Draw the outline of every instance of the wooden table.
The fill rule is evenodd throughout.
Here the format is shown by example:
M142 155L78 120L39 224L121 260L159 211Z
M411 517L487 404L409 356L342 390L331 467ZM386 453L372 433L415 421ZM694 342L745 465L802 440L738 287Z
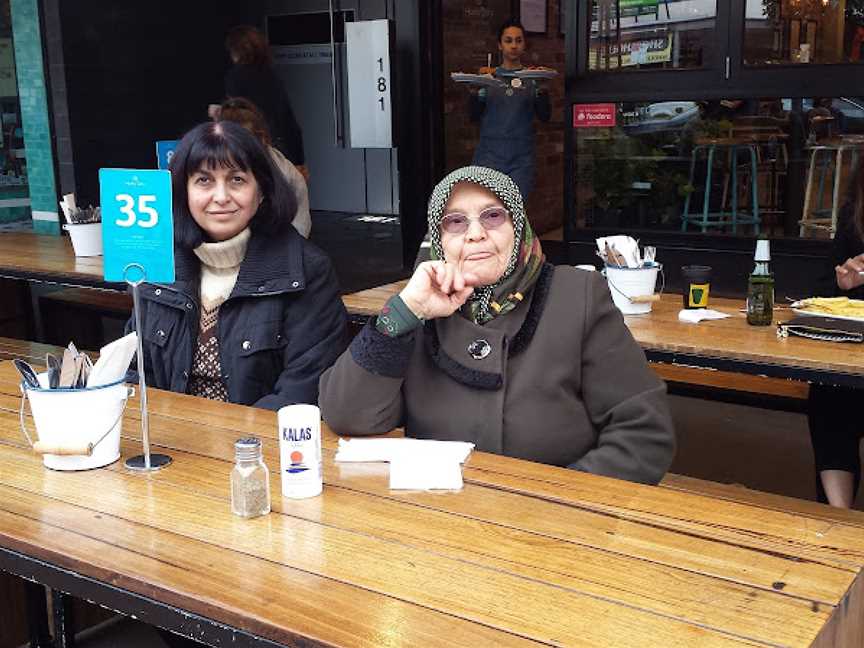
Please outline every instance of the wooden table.
M343 302L351 318L367 319L378 314L388 299L402 291L402 289L409 283L407 279L357 292L343 295Z
M50 472L26 447L18 430L18 382L9 362L0 362L0 568L217 645L248 646L541 646L860 646L864 640L864 515L778 497L752 502L639 485L482 453L474 453L464 467L465 488L458 494L389 491L385 464L335 464L335 437L325 429L324 495L294 502L280 497L278 476L272 480L273 514L247 521L229 513L228 479L235 438L252 433L264 439L265 457L272 472L278 467L275 415L271 412L152 390L151 397L151 443L174 456L174 464L154 474L130 474L120 462L102 469L77 473ZM135 408L125 419L123 456L140 452Z
M105 282L103 278L103 266L102 257L75 257L69 238L64 236L41 235L30 232L10 232L0 234L0 277L57 283L65 285L85 287L94 287L126 291L126 284Z
M757 327L747 325L745 314L741 312L745 301L712 297L709 307L732 315L729 319L702 322L694 325L678 321L677 316L682 307L681 295L665 293L649 314L624 316L625 322L649 359L665 379L717 386L727 385L727 380L712 380L720 375L737 374L774 377L784 381L815 382L859 387L864 385L864 344L835 344L799 338L777 339L777 326ZM388 298L402 289L406 282L398 282L344 296L343 300L352 315L366 317L377 314ZM775 322L790 318L795 314L789 310L778 309L775 313ZM737 378L738 388L755 383ZM701 370L704 381L692 370ZM792 391L801 391L797 387L791 386Z
M70 240L64 236L39 235L29 232L0 233L0 277L36 281L42 281L80 287L93 287L126 292L126 285L122 283L105 282L103 278L103 261L101 256L81 258L74 256ZM343 300L352 315L367 317L378 312L391 293L400 291L407 281L403 281L343 296Z
M682 306L681 295L665 293L660 302L654 304L651 313L643 316L626 316L625 321L650 361L754 375L761 375L794 380L859 387L864 386L864 345L848 343L829 343L791 336L782 340L777 337L776 322L789 319L795 315L789 308L775 310L775 324L763 327L749 326L743 313L744 301L711 297L709 308L732 315L726 319L689 324L678 320L678 314Z

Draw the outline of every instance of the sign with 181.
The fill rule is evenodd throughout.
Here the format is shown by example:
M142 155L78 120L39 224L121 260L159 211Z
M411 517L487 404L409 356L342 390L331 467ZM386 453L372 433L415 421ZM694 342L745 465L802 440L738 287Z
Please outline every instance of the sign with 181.
M390 25L388 20L372 20L345 23L348 76L350 127L350 143L353 148L389 148L393 147L392 134L391 83L390 74Z
M104 257L104 277L106 281L132 281L145 280L149 282L171 283L175 280L174 265L172 199L170 172L161 170L111 169L100 169L99 173Z

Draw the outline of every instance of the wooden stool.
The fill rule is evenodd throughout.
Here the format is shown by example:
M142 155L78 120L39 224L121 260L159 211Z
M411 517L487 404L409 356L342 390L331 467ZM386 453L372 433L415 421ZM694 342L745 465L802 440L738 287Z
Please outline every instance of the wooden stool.
M808 230L820 230L828 232L832 239L836 231L840 200L840 190L844 155L848 152L852 169L857 163L859 152L864 146L864 140L852 139L840 139L834 143L827 143L810 147L811 154L805 193L803 216L799 223L799 237L806 237ZM832 174L833 188L829 207L822 207L826 180L829 172ZM817 160L821 155L824 160L819 170L818 187L818 196L815 202L815 206L811 207L814 186L817 182L816 175Z

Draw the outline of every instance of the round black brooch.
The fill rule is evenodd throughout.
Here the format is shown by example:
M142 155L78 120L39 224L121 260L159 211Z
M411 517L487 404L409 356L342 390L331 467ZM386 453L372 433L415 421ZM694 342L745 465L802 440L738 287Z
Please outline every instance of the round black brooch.
M484 339L477 339L469 344L467 348L469 354L476 360L481 360L485 358L490 354L492 349L490 344Z

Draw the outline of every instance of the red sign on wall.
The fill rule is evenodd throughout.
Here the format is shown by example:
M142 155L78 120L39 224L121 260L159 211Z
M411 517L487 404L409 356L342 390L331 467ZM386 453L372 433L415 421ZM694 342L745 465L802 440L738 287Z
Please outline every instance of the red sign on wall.
M612 103L604 103L602 104L574 104L573 109L573 124L574 128L612 127L616 126L616 104Z

